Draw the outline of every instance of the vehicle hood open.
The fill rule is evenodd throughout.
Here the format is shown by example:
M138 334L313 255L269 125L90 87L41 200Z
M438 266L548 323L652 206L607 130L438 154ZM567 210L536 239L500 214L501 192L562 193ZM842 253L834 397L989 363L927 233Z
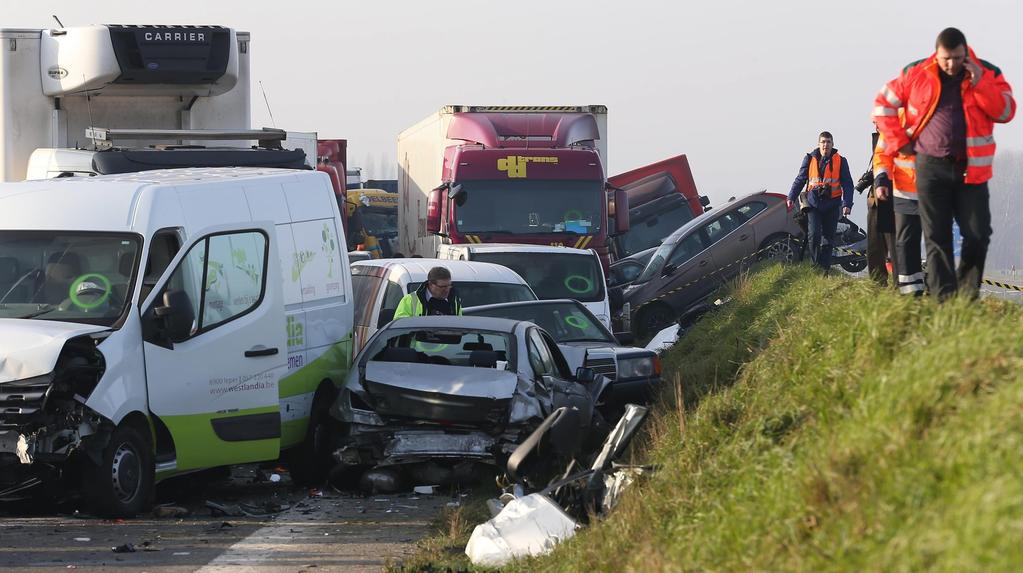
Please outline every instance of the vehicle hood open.
M366 366L362 386L379 416L397 418L411 418L444 423L467 424L495 424L508 419L510 406L517 388L518 378L514 372L492 368L475 368L458 366L369 361Z
M107 327L55 321L15 319L0 319L0 383L40 376L52 371L66 342L75 337L105 331Z

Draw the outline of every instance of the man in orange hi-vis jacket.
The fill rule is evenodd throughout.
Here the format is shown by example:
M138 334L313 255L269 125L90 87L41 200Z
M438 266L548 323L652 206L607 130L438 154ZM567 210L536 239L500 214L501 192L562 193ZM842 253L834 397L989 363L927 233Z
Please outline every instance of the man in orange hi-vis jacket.
M907 65L899 76L887 83L876 97L873 118L882 136L875 162L875 188L878 198L884 198L892 189L893 169L898 168L914 177L920 218L926 249L928 290L942 300L959 291L972 298L978 295L992 229L987 180L991 179L995 145L993 134L994 123L1006 123L1013 118L1016 108L1011 89L998 67L979 58L967 44L964 34L956 28L947 28L937 36L935 53L924 59ZM959 223L963 238L960 265L954 268L952 221Z

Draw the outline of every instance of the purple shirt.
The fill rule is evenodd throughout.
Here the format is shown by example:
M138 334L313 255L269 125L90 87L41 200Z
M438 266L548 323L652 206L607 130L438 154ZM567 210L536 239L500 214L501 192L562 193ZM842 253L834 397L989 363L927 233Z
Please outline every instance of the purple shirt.
M952 157L959 160L966 160L966 125L962 102L961 84L965 76L965 70L953 77L939 71L938 75L941 82L941 91L939 100L932 116L920 134L915 144L915 152L935 157Z

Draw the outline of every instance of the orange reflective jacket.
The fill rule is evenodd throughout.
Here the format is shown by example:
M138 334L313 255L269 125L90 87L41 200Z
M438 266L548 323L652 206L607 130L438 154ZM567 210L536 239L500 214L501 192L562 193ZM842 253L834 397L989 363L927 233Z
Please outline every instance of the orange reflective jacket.
M906 66L900 75L883 86L875 99L873 119L879 131L887 142L882 154L894 159L899 149L916 139L931 118L940 98L941 82L935 53L927 58ZM1011 88L997 67L976 57L972 49L968 48L970 58L981 66L984 73L974 86L969 79L964 79L961 89L966 128L967 162L965 183L978 184L988 181L992 175L992 165L996 147L993 137L994 123L1006 123L1014 117L1016 107Z
M873 156L873 166L875 178L882 174L887 175L892 185L892 192L893 196L917 201L916 188L915 155L896 153L894 157L885 153L888 147L885 139L882 134L878 139Z
M811 191L817 187L822 186L830 188L830 197L833 199L842 197L842 190L840 178L841 174L842 159L837 151L832 153L831 160L822 173L819 168L819 163L816 155L811 154L808 169L808 176L807 189Z

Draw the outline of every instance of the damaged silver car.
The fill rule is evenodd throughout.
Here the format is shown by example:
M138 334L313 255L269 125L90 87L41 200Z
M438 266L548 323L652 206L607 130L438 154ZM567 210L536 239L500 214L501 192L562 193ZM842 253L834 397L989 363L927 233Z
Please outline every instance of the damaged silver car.
M598 444L608 428L596 408L609 380L586 367L572 372L553 338L535 323L498 318L435 316L399 319L376 333L359 356L331 412L342 425L334 475L344 471L385 468L434 483L450 483L467 465L480 464L501 467L519 443L553 411L563 406L577 410L580 428Z

